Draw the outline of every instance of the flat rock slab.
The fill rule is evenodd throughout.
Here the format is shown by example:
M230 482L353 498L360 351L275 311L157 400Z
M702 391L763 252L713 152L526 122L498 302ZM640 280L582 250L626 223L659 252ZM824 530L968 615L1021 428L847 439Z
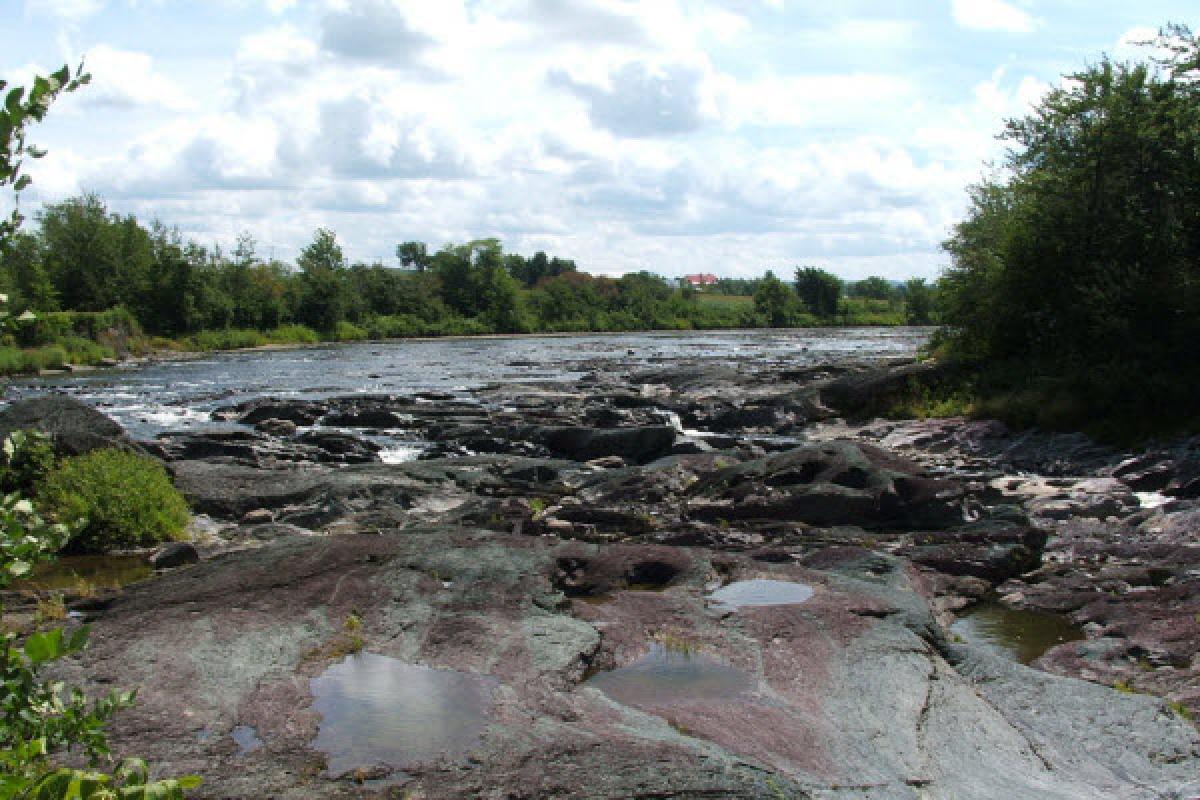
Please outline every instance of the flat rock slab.
M1024 668L946 643L904 562L879 554L827 559L822 570L756 563L744 557L698 549L570 543L467 529L439 528L419 532L287 539L185 568L131 588L93 621L92 647L61 676L96 688L139 687L139 701L113 725L114 750L143 756L167 773L197 772L206 779L198 797L543 797L627 798L632 797L1043 798L1050 800L1187 796L1199 791L1200 735L1154 700ZM357 648L411 664L487 677L496 686L478 747L468 755L437 757L406 765L402 776L364 768L367 784L327 777L324 755L313 749L320 723L309 682ZM633 664L663 649L693 654L745 676L735 696L704 695L625 705L585 680L599 671ZM814 591L804 604L745 608L732 615L710 607L705 596L716 583L758 579L801 581ZM232 733L251 727L261 746L241 747Z

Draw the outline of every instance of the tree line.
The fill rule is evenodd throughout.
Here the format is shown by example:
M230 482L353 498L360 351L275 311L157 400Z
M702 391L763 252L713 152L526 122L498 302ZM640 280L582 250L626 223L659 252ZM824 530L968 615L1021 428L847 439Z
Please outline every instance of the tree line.
M855 321L857 311L896 312L867 320L929 323L929 308L920 299L929 293L922 281L897 286L879 277L845 285L831 274L811 268L797 273L796 288L776 297L773 273L761 279L725 282L732 299L676 286L663 277L644 271L613 278L582 273L573 260L538 252L529 257L504 251L498 239L483 239L432 250L421 241L399 243L395 254L403 268L348 261L334 231L319 228L292 265L260 255L254 238L243 234L231 251L201 245L157 221L145 226L135 216L112 213L100 196L88 194L45 206L25 229L11 237L0 251L0 290L8 295L8 310L99 312L122 307L149 334L173 338L221 330L269 331L300 325L325 338L347 339L449 334L753 327L828 324ZM872 299L876 306L850 305L857 299Z

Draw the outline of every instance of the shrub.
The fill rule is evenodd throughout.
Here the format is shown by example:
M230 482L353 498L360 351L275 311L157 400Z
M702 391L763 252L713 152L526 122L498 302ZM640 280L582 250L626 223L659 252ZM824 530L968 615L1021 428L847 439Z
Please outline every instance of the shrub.
M73 548L91 551L147 546L179 537L188 521L189 513L185 501L171 483L163 467L149 458L122 450L104 449L64 460L61 465L47 476L38 493L38 507L61 523L78 528L70 543Z
M16 492L27 493L42 480L55 466L55 455L53 445L48 436L38 431L15 431L6 438L0 451L0 491L7 493Z
M319 335L313 330L303 325L291 324L277 327L268 334L270 341L277 344L314 344L320 341Z
M335 327L334 334L335 341L359 341L368 339L368 331L350 322L344 320L338 322Z

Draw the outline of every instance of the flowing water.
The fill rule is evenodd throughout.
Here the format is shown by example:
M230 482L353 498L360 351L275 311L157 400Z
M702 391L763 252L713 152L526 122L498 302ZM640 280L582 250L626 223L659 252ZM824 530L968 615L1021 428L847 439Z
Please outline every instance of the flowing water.
M136 438L151 438L162 432L211 427L211 411L218 407L262 396L318 398L348 394L411 393L430 391L456 394L494 382L573 381L590 371L599 360L634 371L684 361L771 363L797 368L851 358L864 360L910 357L929 339L929 328L851 328L784 331L720 331L517 337L486 337L329 345L283 350L243 351L53 377L17 379L8 383L1 397L5 402L50 391L64 391L97 407L122 424ZM399 441L391 460L401 460L410 442Z

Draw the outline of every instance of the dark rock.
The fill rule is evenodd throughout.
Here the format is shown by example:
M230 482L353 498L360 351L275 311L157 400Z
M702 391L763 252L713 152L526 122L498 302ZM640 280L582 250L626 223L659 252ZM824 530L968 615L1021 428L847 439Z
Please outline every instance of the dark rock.
M236 412L238 421L244 424L253 425L268 419L280 419L292 422L299 426L311 426L327 413L329 407L321 402L301 400L285 400L269 398L261 398L233 406L228 409L220 409L215 413L227 412Z
M158 569L172 568L199 562L199 555L195 546L189 542L172 542L162 546L150 556L149 560L152 566Z
M896 551L914 562L951 576L969 576L983 579L995 585L1015 576L1032 571L1040 565L1042 551L1047 539L1046 531L1028 527L976 525L964 530L923 533L914 536L914 544Z
M910 393L914 385L935 383L953 377L956 367L942 362L928 360L922 362L846 374L820 385L818 389L821 402L848 417L857 418L878 415L892 403Z
M348 434L324 431L309 431L298 436L296 441L316 448L324 454L318 460L337 463L370 463L379 461L378 453L382 448L373 442Z
M280 436L284 437L294 435L298 428L295 422L288 420L271 418L255 423L255 428L265 433L275 436Z
M348 427L385 429L401 427L404 423L402 418L396 413L389 410L377 408L366 408L362 409L333 412L321 420L323 425L335 427Z
M954 525L963 523L962 489L951 482L928 478L914 465L872 446L841 441L799 448L747 462L714 473L700 480L692 489L689 513L704 518L793 520L815 525L856 525L868 528Z
M144 452L142 448L129 438L119 424L95 409L65 394L51 394L16 402L0 412L0 439L18 430L37 430L50 436L58 455L75 456L103 448L115 448Z
M676 431L668 426L650 426L630 428L600 429L578 426L558 427L543 427L532 431L530 438L546 447L553 455L580 461L585 461L608 456L618 456L633 462L645 463L668 453L676 438Z

